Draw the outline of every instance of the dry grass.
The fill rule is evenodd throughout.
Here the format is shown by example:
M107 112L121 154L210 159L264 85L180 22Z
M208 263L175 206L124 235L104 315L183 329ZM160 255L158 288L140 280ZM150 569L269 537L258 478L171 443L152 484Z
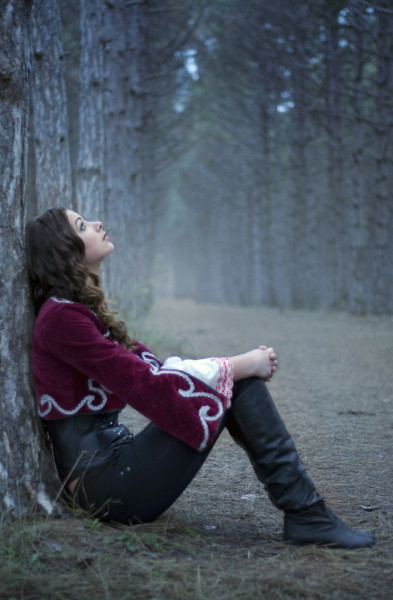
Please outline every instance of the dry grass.
M387 600L393 597L393 498L392 494L393 372L393 321L387 317L352 317L342 314L335 314L204 306L186 302L160 301L150 317L151 331L171 331L158 341L163 353L168 352L173 339L180 340L188 356L233 354L265 341L276 347L281 359L280 369L271 387L281 412L292 433L312 477L332 508L352 525L375 532L379 543L373 548L357 551L333 550L314 547L296 548L281 543L282 516L271 506L261 486L255 479L246 457L224 433L201 472L175 505L157 523L129 528L104 525L83 515L68 514L63 518L36 518L18 522L4 521L0 526L0 598L32 600L94 599L127 600L227 599L236 600L263 599L350 599ZM144 421L129 410L124 418L133 428L142 426ZM149 343L154 345L158 338L155 334Z

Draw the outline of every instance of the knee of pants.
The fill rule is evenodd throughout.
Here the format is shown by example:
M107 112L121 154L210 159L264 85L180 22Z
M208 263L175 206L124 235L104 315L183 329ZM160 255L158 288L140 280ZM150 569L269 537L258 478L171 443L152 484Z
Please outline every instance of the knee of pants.
M261 378L255 377L251 377L239 380L234 383L232 399L232 402L236 402L236 399L242 395L247 391L253 386L257 386L264 391L267 389L265 382Z

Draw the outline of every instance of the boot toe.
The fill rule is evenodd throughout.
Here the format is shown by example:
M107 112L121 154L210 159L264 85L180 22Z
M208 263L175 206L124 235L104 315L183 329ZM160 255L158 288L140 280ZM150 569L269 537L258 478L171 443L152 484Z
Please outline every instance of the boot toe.
M296 545L314 544L328 546L334 548L342 548L353 549L371 547L377 542L373 535L366 532L356 530L347 525L328 509L324 519L314 519L311 514L309 519L305 519L304 515L299 519L295 515L286 515L284 525L284 540Z
M353 530L344 534L333 529L329 532L325 531L322 532L317 529L315 529L311 531L300 532L298 529L294 534L284 535L284 541L290 542L294 545L305 545L314 544L333 548L356 549L371 547L377 542L374 536L365 532Z

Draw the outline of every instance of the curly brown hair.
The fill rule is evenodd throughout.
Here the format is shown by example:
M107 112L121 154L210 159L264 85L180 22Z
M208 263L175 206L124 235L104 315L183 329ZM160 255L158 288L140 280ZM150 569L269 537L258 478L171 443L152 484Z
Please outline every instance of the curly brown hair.
M114 340L129 349L133 349L134 345L128 334L126 324L122 321L115 318L116 312L108 307L103 290L101 289L99 276L88 268L85 262L85 248L82 240L73 229L70 224L65 210L62 206L49 209L40 216L33 218L27 223L25 235L25 243L29 282L32 300L37 314L45 301L52 295L82 303L92 310L109 330Z

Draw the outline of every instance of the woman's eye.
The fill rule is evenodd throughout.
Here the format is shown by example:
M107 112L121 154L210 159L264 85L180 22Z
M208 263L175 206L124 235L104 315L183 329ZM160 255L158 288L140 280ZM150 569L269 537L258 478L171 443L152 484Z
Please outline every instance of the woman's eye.
M80 230L80 231L84 231L86 228L86 227L81 221Z

